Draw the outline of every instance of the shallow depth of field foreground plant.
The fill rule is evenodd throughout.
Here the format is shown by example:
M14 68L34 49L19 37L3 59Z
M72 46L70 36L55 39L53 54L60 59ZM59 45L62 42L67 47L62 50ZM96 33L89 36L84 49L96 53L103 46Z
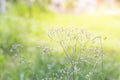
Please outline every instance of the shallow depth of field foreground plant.
M58 50L57 48L53 48L52 49L53 45L52 46L45 42L43 42L40 44L34 45L36 44L27 47L21 44L13 44L13 45L10 49L11 54L13 54L14 55L9 58L9 62L6 65L5 67L10 67L6 70L3 70L3 72L1 71L3 73L0 73L0 80L120 80L119 65L116 61L113 55L111 58L111 54L107 54L106 49L107 48L103 48L103 43L106 38L103 37L95 34L85 29L75 28L76 27L72 28L66 27L68 28L54 28L49 32L49 36L52 41L58 43L56 44L61 45L62 51L60 49ZM1 58L0 56L1 60L5 57ZM13 64L8 64L11 63Z
M84 29L76 28L72 28L68 27L66 28L55 28L50 31L49 35L50 39L51 39L56 42L60 44L66 56L66 60L67 62L64 67L64 68L58 70L58 73L52 74L54 75L47 79L50 80L48 79L52 80L105 80L104 73L104 67L103 63L104 63L103 44L103 40L106 39L102 37L94 34L91 32Z

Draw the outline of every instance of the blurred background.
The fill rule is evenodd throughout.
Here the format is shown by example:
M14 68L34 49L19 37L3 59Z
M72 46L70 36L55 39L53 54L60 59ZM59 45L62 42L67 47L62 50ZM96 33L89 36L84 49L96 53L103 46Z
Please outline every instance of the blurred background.
M47 71L49 72L53 72L55 71L64 65L64 55L60 45L50 40L48 36L49 30L53 28L64 27L74 27L83 28L91 31L102 36L107 38L104 42L103 46L104 48L104 52L107 57L107 62L105 66L106 71L106 79L104 80L120 80L120 0L0 0L0 80L34 80L33 78L29 79L27 79L28 75L32 72L27 72L26 69L24 70L25 65L19 65L21 60L27 60L27 62L31 62L32 66L33 64L36 72L40 67L41 71L41 75L46 76L44 75ZM52 50L52 56L48 56L46 57L41 54L39 54L49 49ZM49 62L49 64L54 63L54 68L49 71L48 71L46 66ZM23 76L23 73L27 73L26 74L24 79L18 78L22 76ZM42 80L42 77L40 77L39 80ZM62 63L59 62L61 61ZM58 79L53 79L56 80ZM98 80L100 79L95 79Z

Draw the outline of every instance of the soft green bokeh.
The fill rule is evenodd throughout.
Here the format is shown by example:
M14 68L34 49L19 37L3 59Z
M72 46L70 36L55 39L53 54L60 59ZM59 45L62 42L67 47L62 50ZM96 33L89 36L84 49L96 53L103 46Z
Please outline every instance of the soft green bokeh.
M105 56L104 71L104 76L107 78L104 80L120 80L120 63L119 65L120 57L120 35L119 37L120 29L120 15L90 14L82 14L78 15L70 14L58 14L48 11L44 5L40 5L40 9L37 4L33 7L32 12L31 14L29 11L29 7L23 4L8 3L11 8L8 7L8 10L5 16L0 15L0 80L29 80L36 79L34 75L37 75L39 79L37 80L47 77L51 77L52 73L57 73L58 69L63 68L66 66L67 61L64 53L60 45L50 39L48 36L50 29L58 27L77 27L89 30L95 34L100 35L104 38L108 38L104 41L103 46ZM46 53L44 53L44 48L45 50L47 46L48 48L49 46L50 52ZM94 76L93 75L94 80L100 80ZM24 75L24 79L20 79L20 77L23 77ZM86 70L90 68L86 67L85 67ZM98 72L100 71L98 67ZM95 75L99 75L101 74L97 74ZM61 75L63 74L58 74ZM28 78L30 77L31 79Z

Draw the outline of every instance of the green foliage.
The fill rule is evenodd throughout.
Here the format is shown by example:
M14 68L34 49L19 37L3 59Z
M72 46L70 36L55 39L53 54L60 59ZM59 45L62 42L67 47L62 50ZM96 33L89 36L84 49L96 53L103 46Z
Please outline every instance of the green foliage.
M17 67L12 69L8 71L4 74L2 79L8 80L10 79L21 80L21 79L25 80L30 79L28 80L33 80L35 79L40 80L44 79L43 80L47 79L50 80L67 80L72 79L72 73L74 72L71 66L71 64L66 56L63 56L64 53L59 52L55 52L53 49L47 48L44 46L45 47L40 47L34 48L36 52L33 53L28 56L30 59L25 58L25 55L19 55L14 57L17 64L16 65ZM101 65L97 65L96 68L94 62L96 62L97 58L95 61L88 59L88 57L82 56L80 57L84 59L81 59L79 62L74 65L75 69L75 73L77 72L77 74L75 74L75 78L74 80L84 80L89 79L96 80L100 80L101 76ZM110 61L104 62L104 79L102 80L111 80L118 79L119 73L119 71L117 74L115 70L117 67L116 63L109 60ZM100 64L100 61L98 61L98 64ZM50 49L46 51L45 51L46 49ZM89 57L92 57L90 54ZM32 56L35 56L33 59ZM89 72L89 71L93 71L94 72ZM30 61L31 59L32 61L32 62ZM112 66L113 65L115 66ZM112 74L114 75L111 75Z
M119 33L119 22L120 18L119 16L89 15L82 15L78 16L72 15L58 15L54 15L47 11L47 8L45 4L49 4L49 1L48 3L43 1L43 3L35 3L31 10L32 14L32 17L29 17L29 7L27 3L21 0L18 0L21 2L19 3L13 3L9 6L8 4L8 12L5 17L0 15L0 80L71 80L69 79L78 80L118 80L120 79L119 60L120 55L119 54L119 42L120 38ZM92 42L92 40L95 40L95 42L99 41L99 40L104 38L105 37L96 36L95 35L91 36L89 32L83 30L80 31L82 38L80 37L76 47L75 46L76 40L76 36L81 36L79 35L75 32L79 31L78 27L76 28L67 28L68 25L77 26L81 26L85 28L90 29L94 32L97 33L102 33L103 35L104 36L108 36L108 39L105 43L104 48L104 53L105 53L103 62L103 66L100 64L102 63L101 54L103 54L101 51L100 45L101 44ZM47 31L52 27L57 25L58 26L64 26L63 28L59 28L55 29L51 32L53 41L49 40L48 36L47 35ZM43 46L43 42L47 42L47 45ZM59 43L60 47L55 42ZM102 67L103 67L103 71L101 71ZM61 47L63 48L61 51ZM6 54L10 54L10 55L6 55ZM51 38L50 34L49 37ZM71 8L73 7L68 7ZM64 51L62 50L65 49Z
M50 1L49 0L47 1L35 1L33 0L32 2L26 1L19 0L21 1L15 1L15 3L9 2L8 1L9 5L6 7L8 7L7 11L9 12L10 10L10 13L12 9L13 9L12 13L15 14L15 13L20 16L27 16L34 17L32 16L37 15L43 13L49 13L50 12L47 6L48 6L49 3L50 5Z
M62 45L61 42L60 44L64 51L64 53L62 52L56 51L47 44L48 45L42 44L41 44L38 46L33 46L33 52L29 53L29 51L25 52L30 54L22 54L18 54L22 52L17 51L17 55L16 55L13 57L15 61L13 64L16 64L15 68L13 68L5 73L2 78L3 79L7 79L24 80L28 80L26 79L33 80L57 80L87 80L85 79L92 80L111 80L118 79L119 77L119 72L118 74L115 70L117 67L118 66L116 62L115 62L111 59L106 57L106 55L104 55L105 60L104 58L103 60L103 54L101 44L102 46L101 41L99 44L99 42L102 38L103 37L90 35L90 33L86 31L82 30L80 30L77 28L60 28L52 30L50 33L49 37L53 40L59 43L62 41ZM19 50L18 46L16 49L18 49ZM78 40L77 42L75 41ZM75 45L76 43L76 47Z
M25 35L26 37L26 32L24 32L24 28L25 30L24 26L21 25L21 23L18 18L13 18L15 17L10 18L12 17L9 17L5 18L1 18L0 27L0 49L4 51L2 52L6 54L10 52L10 47L11 49L12 45L18 43L16 44L20 44L24 43Z
M2 68L3 70L5 63L5 59L4 55L0 54L0 72ZM0 51L1 51L1 50L0 49Z

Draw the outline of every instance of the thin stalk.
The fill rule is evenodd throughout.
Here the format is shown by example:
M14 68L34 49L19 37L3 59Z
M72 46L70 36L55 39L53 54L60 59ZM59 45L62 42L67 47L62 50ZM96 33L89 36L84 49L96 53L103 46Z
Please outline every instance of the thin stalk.
M61 46L62 47L64 52L68 59L69 59L70 63L72 63L72 61L64 47L62 43L60 42L59 42Z
M102 60L101 64L101 68L102 76L102 80L104 80L103 69L103 50L102 41L100 37L100 41L101 53L102 53L101 56L101 62Z
M73 61L72 65L73 71L73 80L75 80L76 79L74 65L75 67L75 59L77 52L76 54L77 50L76 52L77 47L77 43L78 39L76 39L75 42L75 44L73 48Z

